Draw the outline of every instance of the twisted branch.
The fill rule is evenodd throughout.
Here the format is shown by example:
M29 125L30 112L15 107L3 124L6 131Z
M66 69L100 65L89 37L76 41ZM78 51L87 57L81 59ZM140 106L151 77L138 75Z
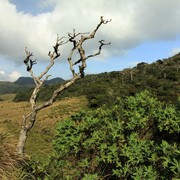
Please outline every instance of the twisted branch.
M60 46L67 43L69 41L64 41L62 40L66 37L59 38L58 34L57 36L57 39L55 45L53 47L53 52L49 51L48 55L50 58L50 62L49 64L46 68L40 75L36 77L34 74L32 69L34 64L37 64L36 60L32 60L31 58L33 55L34 54L30 52L27 50L27 46L25 49L26 55L26 60L25 58L24 62L27 67L27 70L31 75L35 83L36 87L35 87L31 96L30 101L33 110L36 104L36 101L37 95L39 91L40 87L41 87L45 80L47 80L50 75L48 75L42 80L43 77L48 73L50 69L54 64L55 59L59 57L60 56L59 49Z
M86 40L94 38L97 31L102 24L106 24L112 20L104 20L102 16L99 23L96 27L92 32L93 33L76 33L74 28L72 33L68 33L68 37L63 37L61 38L57 35L56 43L53 47L53 52L49 51L48 56L50 57L50 61L48 66L46 68L39 76L35 76L32 69L35 64L37 64L36 60L32 60L33 53L29 52L26 47L25 50L26 54L26 58L24 61L28 71L33 79L36 85L31 96L30 101L32 109L30 113L26 115L23 116L22 121L22 126L19 138L18 146L17 147L18 153L22 155L24 152L24 147L26 140L28 131L33 127L36 120L36 116L38 111L42 109L51 105L56 99L59 94L70 86L75 83L75 81L82 77L84 77L84 70L86 67L86 60L92 57L96 56L100 54L103 46L105 45L109 45L111 43L105 43L105 41L103 40L99 41L100 44L98 52L95 53L90 55L86 56L84 48L82 46L83 44ZM65 43L69 42L73 44L73 46L70 52L68 57L68 61L70 66L70 69L73 75L73 78L68 81L64 84L62 85L54 91L52 97L49 99L50 100L39 105L36 103L37 97L37 95L41 87L45 80L47 80L50 75L47 75L50 69L54 64L56 59L60 56L59 47L62 45L67 44ZM73 64L72 61L72 57L75 51L79 52L80 58L80 59ZM80 62L78 74L75 72L74 67L75 65L79 64Z
M69 41L73 43L73 48L72 48L68 57L68 61L70 66L70 69L74 77L77 73L75 73L74 66L80 63L82 64L80 65L79 66L79 75L80 73L81 77L84 77L84 71L87 65L86 64L86 60L92 57L96 56L100 54L103 46L105 45L109 45L112 43L105 43L104 40L99 41L100 44L98 52L94 54L86 56L84 48L82 47L83 43L87 40L92 39L94 38L96 33L102 24L106 24L110 22L112 20L105 20L104 21L103 16L100 17L100 21L99 23L94 30L90 33L75 33L75 29L73 29L73 33L68 33L69 39ZM80 59L75 62L76 63L72 63L72 57L74 53L77 50L80 56ZM74 39L79 36L81 36L79 40Z

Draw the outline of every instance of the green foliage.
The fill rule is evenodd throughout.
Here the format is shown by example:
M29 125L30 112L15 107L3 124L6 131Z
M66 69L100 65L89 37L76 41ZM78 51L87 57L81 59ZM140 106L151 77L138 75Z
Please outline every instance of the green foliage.
M167 59L159 60L156 62L151 64L143 63L139 63L136 67L132 68L128 68L121 71L97 74L95 75L87 75L86 77L79 80L72 86L65 91L60 94L59 98L79 96L86 95L89 101L89 107L94 108L100 107L105 104L112 105L118 96L123 98L129 95L135 95L136 93L144 91L145 89L154 94L158 97L158 99L167 103L177 103L177 96L179 95L179 91L180 87L178 81L180 78L180 69L179 71L180 63L180 55L176 55ZM38 96L38 100L43 101L48 99L52 93L52 91L56 89L58 85L49 85L43 87ZM23 96L19 93L16 97L17 100L22 99L17 96ZM28 100L28 96L24 96L24 100Z
M13 100L14 102L18 102L27 101L27 98L29 100L31 96L32 90L31 88L31 90L25 89L22 91L18 91L14 99Z
M88 100L89 100L89 106L90 108L94 108L101 107L102 105L107 103L108 101L108 99L106 87L105 85L101 84L97 83L99 84L94 84L91 89L91 92L90 93L86 92Z
M33 174L40 179L95 179L140 179L165 179L180 178L180 149L178 138L180 134L180 115L175 106L166 105L151 96L149 92L145 91L134 96L130 96L123 99L119 98L111 108L104 107L88 111L82 111L59 123L57 127L57 136L54 144L55 154L51 156L48 163L43 165L33 167Z
M1 95L4 94L14 93L17 89L17 87L11 82L6 82L0 81L0 93Z

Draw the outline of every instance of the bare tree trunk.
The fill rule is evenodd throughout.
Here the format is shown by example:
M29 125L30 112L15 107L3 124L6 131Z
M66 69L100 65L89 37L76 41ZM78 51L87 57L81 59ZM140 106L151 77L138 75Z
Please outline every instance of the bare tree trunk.
M27 134L29 131L33 126L35 122L37 113L37 109L35 107L34 109L31 113L26 116L23 116L22 123L22 127L20 132L19 139L17 147L17 152L19 155L23 155L24 153L24 149L27 137Z
M20 132L18 146L17 145L17 150L18 154L22 155L24 153L24 149L27 137L27 130L24 128L22 128Z

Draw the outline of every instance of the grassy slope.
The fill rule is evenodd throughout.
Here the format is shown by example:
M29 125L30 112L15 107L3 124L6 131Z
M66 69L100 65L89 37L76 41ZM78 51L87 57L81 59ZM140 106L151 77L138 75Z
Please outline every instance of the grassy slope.
M13 100L16 95L17 94L3 94L1 95L0 93L0 99L2 99L4 101L13 101Z
M37 121L35 125L29 135L26 146L26 152L28 155L36 157L39 160L45 160L50 153L52 153L52 143L55 133L56 122L60 121L74 113L83 108L86 108L87 102L86 98L82 96L83 97L65 99L54 103L52 106L42 110L38 114ZM20 128L21 120L23 114L28 113L29 109L29 102L23 102L19 103L3 101L0 104L0 139L4 139L4 143L12 143L17 144L19 132Z

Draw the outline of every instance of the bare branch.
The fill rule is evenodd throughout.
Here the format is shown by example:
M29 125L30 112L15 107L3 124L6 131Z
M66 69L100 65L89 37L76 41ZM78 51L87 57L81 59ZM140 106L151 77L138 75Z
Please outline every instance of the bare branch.
M34 61L30 59L29 61L30 61L28 65L27 63L27 71L30 71L31 70L33 65L38 63L36 61L35 59Z
M96 53L92 55L87 56L86 59L86 60L90 58L94 57L98 55L100 55L101 51L103 46L112 44L109 42L110 43L105 43L104 40L100 40L102 41L99 41L100 45L99 47L99 51Z
M89 34L89 32L83 33L77 33L76 35L75 29L73 29L73 33L68 33L69 38L70 36L69 40L70 42L72 38L73 39L80 35L87 34Z
M85 41L89 39L93 39L94 38L97 31L100 27L102 24L106 24L112 20L105 20L104 21L103 16L101 16L99 24L96 27L89 35L84 36L84 34L82 33L80 33L76 34L74 29L74 33L72 34L69 33L68 36L70 37L69 41L73 43L73 47L68 58L69 64L70 64L70 68L74 76L75 74L73 67L74 66L80 63L82 64L79 67L79 72L81 75L81 77L84 77L84 69L85 69L87 65L86 64L86 60L92 57L99 55L101 52L102 46L111 44L109 43L105 43L104 40L98 41L100 42L99 51L96 53L92 55L90 55L86 57L85 51L83 47L82 46ZM72 58L73 54L77 48L78 51L80 56L80 59L78 60L73 64L72 63ZM81 36L81 37L79 41L75 40L75 37L79 36L80 34ZM84 33L86 34L88 33Z
M95 56L100 55L102 48L104 45L110 45L111 43L112 42L106 43L105 44L104 40L102 40L98 42L100 43L100 44L98 52L97 52L94 54L90 55L85 58L86 60L90 58L95 57ZM77 60L73 65L76 65L80 63L81 61L81 59Z
M25 65L26 63L26 66L29 61L31 56L33 56L33 53L30 53L27 49L27 47L25 47L26 56L27 56L25 60L24 61Z
M36 60L34 61L30 59L33 55L33 53L31 53L27 50L27 46L25 49L26 55L26 60L25 58L24 62L27 67L27 71L30 71L31 70L33 65L36 64L36 62L35 64Z
M76 50L79 43L78 42L75 38L80 35L85 34L89 34L87 33L80 33L76 34L75 31L75 29L73 29L73 33L68 33L69 39L69 41L73 43L73 47L70 52L68 57L68 61L70 66L70 69L74 78L76 75L75 71L73 67L72 58L74 51Z
M32 60L33 53L29 52L26 47L25 50L26 54L26 58L24 61L28 71L33 79L36 85L31 96L30 100L32 111L28 114L23 116L22 121L22 125L17 148L18 153L22 155L24 152L24 148L27 136L27 134L32 127L33 127L36 120L37 112L46 107L50 106L56 99L59 94L70 86L75 83L76 80L85 76L84 69L85 71L86 65L86 60L92 57L96 56L100 54L103 46L105 45L109 45L111 43L105 43L104 39L98 42L100 43L99 49L96 53L86 56L86 52L82 46L85 41L89 39L93 39L94 38L96 33L102 24L106 24L112 20L104 20L102 16L99 23L91 33L76 33L75 29L73 29L73 33L68 33L68 37L65 37L59 38L59 35L57 35L56 43L53 47L53 51L48 51L48 56L50 57L50 61L48 65L44 71L38 76L36 77L34 74L32 69L33 65L37 64L36 60ZM37 95L45 80L47 80L50 75L47 75L50 69L54 64L56 59L60 56L59 47L69 42L73 44L71 45L73 45L68 57L68 61L70 66L70 69L73 75L73 78L68 81L64 84L60 85L60 87L56 89L53 93L52 97L46 102L42 103L38 105L37 102ZM75 51L79 53L80 59L73 64L72 62L72 58ZM78 64L80 64L78 73L75 72L74 67L74 66Z
M28 51L26 46L25 50L26 56L26 60L25 58L24 62L27 68L27 70L30 74L34 81L37 86L38 82L38 81L34 75L33 71L32 70L32 66L35 64L37 64L36 60L29 59L33 56L33 53Z
M45 71L44 71L36 78L41 79L48 73L48 72L50 69L54 64L55 59L59 57L60 55L59 50L59 46L66 44L68 41L67 39L67 41L63 41L64 38L68 38L66 37L61 37L60 39L58 34L57 36L56 43L53 47L54 51L51 53L51 51L49 51L48 55L50 58L50 62L48 66L46 67Z
M81 77L77 75L74 77L65 84L61 85L57 90L55 90L50 100L36 107L37 112L38 111L42 109L51 105L56 99L59 94L70 86L75 83L75 81L79 79Z
M48 54L50 58L50 62L48 66L46 67L45 71L43 71L37 78L34 74L32 70L33 65L37 64L36 60L29 59L33 56L33 53L30 53L25 47L26 56L27 56L23 63L25 63L27 67L27 71L31 73L30 74L34 81L36 85L31 96L30 101L32 109L36 106L36 101L37 95L44 81L47 80L50 75L47 75L44 79L44 80L41 80L48 72L50 69L54 64L54 60L60 56L59 50L59 46L60 46L68 42L69 41L64 41L62 40L66 37L59 38L59 37L57 34L56 44L53 46L54 50L52 54L49 50L49 52Z
M52 54L51 51L49 51L48 56L51 58L55 59L59 57L60 55L59 50L59 46L66 44L68 41L69 40L63 41L64 37L65 38L67 39L68 38L64 36L60 38L59 39L59 35L57 33L57 37L56 44L53 46L54 50Z
M104 20L102 15L100 18L100 22L99 23L96 27L94 31L92 31L92 33L88 36L86 36L82 37L82 42L86 41L85 40L94 38L96 33L102 24L106 24L110 22L111 20L112 19L108 20Z
M112 19L108 20L104 20L102 15L101 17L101 22L104 24L106 24L112 21Z

